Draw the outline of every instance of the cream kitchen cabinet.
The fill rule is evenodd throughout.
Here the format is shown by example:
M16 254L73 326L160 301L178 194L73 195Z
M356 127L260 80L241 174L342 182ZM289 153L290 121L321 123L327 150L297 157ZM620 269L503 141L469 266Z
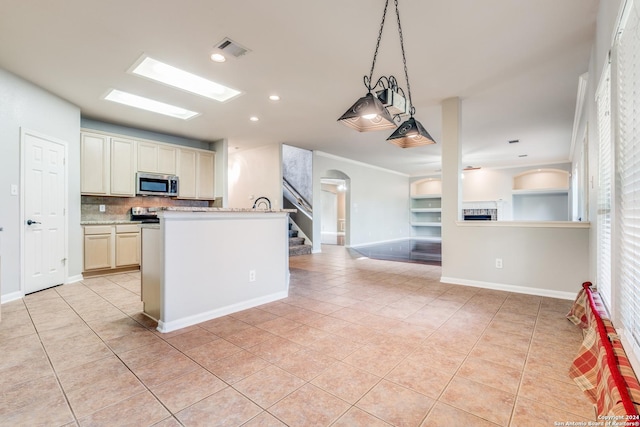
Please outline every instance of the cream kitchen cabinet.
M137 169L140 172L159 173L161 174L176 175L177 154L178 150L175 146L147 141L139 141L137 153L138 154Z
M113 268L114 262L113 257L114 253L113 240L114 228L110 225L103 225L99 226L84 226L84 271L103 269L108 269Z
M81 193L93 195L110 195L110 137L106 135L81 132Z
M135 174L136 158L135 141L114 137L111 138L110 191L110 195L115 196L127 196L134 197L136 192L135 183Z
M177 174L179 178L179 198L186 199L195 199L197 196L196 184L197 186L197 173L196 169L197 161L197 152L192 149L184 149L182 148L178 150L178 167Z
M121 267L140 264L140 248L141 244L140 237L140 230L137 224L120 224L115 226L115 267Z
M213 200L215 197L214 174L215 168L215 152L209 152L199 151L197 158L197 168L196 197L199 199Z
M194 149L180 148L178 151L178 165L177 174L179 178L179 198L186 199L191 199L214 200L215 196L214 173L215 175L215 152Z
M135 141L99 133L87 132L81 132L81 194L88 195L118 196L135 197L135 174L136 160Z
M109 270L122 267L130 267L140 265L140 232L138 224L117 224L115 225L90 225L84 226L84 271Z

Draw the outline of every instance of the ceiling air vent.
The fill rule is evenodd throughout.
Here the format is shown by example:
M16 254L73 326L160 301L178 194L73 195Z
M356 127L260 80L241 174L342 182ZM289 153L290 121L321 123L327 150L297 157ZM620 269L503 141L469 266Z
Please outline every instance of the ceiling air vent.
M238 58L251 51L228 38L225 38L220 42L215 45L217 49L226 55L230 55L236 58Z

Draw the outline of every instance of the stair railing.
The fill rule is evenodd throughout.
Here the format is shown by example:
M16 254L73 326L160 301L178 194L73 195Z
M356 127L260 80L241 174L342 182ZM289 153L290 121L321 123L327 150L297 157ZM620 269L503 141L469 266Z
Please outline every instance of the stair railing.
M309 217L312 218L313 216L313 210L311 204L288 182L286 178L283 178L283 186L288 193L290 193L289 201L293 203Z

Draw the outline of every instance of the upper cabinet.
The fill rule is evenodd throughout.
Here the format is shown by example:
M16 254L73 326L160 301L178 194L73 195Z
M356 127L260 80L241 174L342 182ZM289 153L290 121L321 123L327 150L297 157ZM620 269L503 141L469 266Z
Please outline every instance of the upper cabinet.
M145 142L140 141L138 144L138 151L137 170L141 172L158 173L172 175L176 175L177 153L177 147L169 145L145 141Z
M135 141L97 133L81 132L81 193L87 195L120 196L131 197L135 196Z
M184 199L194 199L213 200L215 197L214 176L215 172L215 152L185 148L180 148L178 151L178 166L177 173L179 177L179 198Z
M110 195L110 137L105 135L81 132L81 193L93 195Z
M198 199L205 199L207 200L215 198L214 178L215 152L210 152L198 151L197 174L197 181L196 186Z
M215 152L165 143L143 140L133 140L121 136L94 131L82 130L81 135L81 194L88 195L128 197L136 197L136 172L142 172L175 175L179 177L179 198L184 199L215 200Z
M136 158L135 141L116 137L111 137L111 159L110 170L111 174L110 185L110 194L114 196L135 196L136 191L135 186L135 172Z
M179 198L186 199L195 199L197 196L196 186L197 174L196 168L197 162L197 152L192 149L180 148L178 151L178 161L179 191Z

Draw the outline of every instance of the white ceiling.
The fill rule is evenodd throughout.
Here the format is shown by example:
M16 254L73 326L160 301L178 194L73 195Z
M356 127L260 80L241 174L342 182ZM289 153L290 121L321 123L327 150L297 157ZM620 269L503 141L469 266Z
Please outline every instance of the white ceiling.
M587 71L599 0L400 0L400 9L413 100L417 118L440 144L403 150L384 141L390 132L359 133L335 121L358 98L367 93L361 79L369 73L384 0L326 0L318 1L282 0L63 0L3 0L0 20L0 66L79 106L84 116L118 124L207 141L228 138L230 147L246 148L282 143L326 152L417 176L439 169L441 146L441 100L458 95L462 100L463 164L478 166L517 166L568 160L579 76ZM222 104L129 74L128 69L144 54L243 91L241 96ZM188 121L169 118L102 100L111 87L174 104L203 113ZM374 76L394 75L406 91L394 9L391 1ZM246 56L219 64L208 59L215 44L227 37L252 50ZM267 98L272 92L282 96L276 104ZM248 121L253 114L261 117L258 123ZM510 139L520 139L520 144L507 144Z

